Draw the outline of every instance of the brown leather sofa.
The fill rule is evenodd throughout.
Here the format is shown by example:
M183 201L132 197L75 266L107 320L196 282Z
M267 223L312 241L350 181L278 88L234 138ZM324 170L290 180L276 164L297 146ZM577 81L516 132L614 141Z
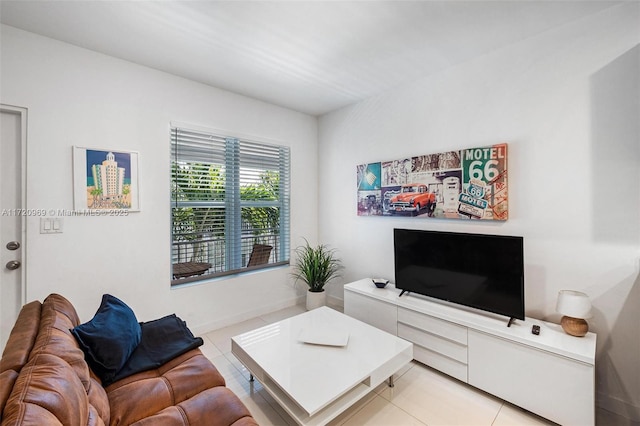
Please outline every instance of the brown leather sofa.
M62 425L66 426L85 425L203 425L210 426L225 425L244 426L257 424L241 401L225 385L225 381L211 362L197 349L193 349L155 369L135 374L104 387L85 361L83 352L69 330L80 324L75 308L68 300L53 293L42 303L35 301L23 306L0 360L0 401L1 425Z

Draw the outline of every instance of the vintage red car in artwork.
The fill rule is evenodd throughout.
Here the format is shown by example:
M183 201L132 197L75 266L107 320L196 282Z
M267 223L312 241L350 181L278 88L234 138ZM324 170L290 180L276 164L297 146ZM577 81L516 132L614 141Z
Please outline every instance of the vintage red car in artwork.
M402 184L401 191L390 200L389 209L392 212L400 212L409 211L419 215L421 210L426 209L429 216L431 216L436 206L436 193L430 192L426 184Z

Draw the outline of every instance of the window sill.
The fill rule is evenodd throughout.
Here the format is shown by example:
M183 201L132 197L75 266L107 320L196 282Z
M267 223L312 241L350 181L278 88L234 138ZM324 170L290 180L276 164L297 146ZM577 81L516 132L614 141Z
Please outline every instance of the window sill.
M199 275L190 277L171 280L171 288L175 289L210 283L244 275L251 274L283 267L287 267L291 264L288 260L282 262L272 263L265 265L254 266L230 271Z

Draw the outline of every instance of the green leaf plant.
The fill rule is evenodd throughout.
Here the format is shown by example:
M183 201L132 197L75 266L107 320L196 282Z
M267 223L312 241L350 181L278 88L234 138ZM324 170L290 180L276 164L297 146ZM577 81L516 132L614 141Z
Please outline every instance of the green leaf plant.
M305 240L305 245L295 248L296 257L296 261L294 265L292 274L296 281L301 280L307 284L310 292L322 292L327 282L340 276L340 272L343 268L340 260L336 258L334 249L330 249L325 245L310 246L307 240Z

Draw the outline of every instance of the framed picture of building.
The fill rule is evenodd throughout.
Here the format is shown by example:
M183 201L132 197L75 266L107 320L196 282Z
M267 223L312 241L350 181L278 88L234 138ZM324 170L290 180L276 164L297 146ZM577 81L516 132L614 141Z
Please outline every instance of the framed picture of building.
M74 211L114 212L131 211L139 211L138 158L138 152L104 149L79 147L73 146Z

